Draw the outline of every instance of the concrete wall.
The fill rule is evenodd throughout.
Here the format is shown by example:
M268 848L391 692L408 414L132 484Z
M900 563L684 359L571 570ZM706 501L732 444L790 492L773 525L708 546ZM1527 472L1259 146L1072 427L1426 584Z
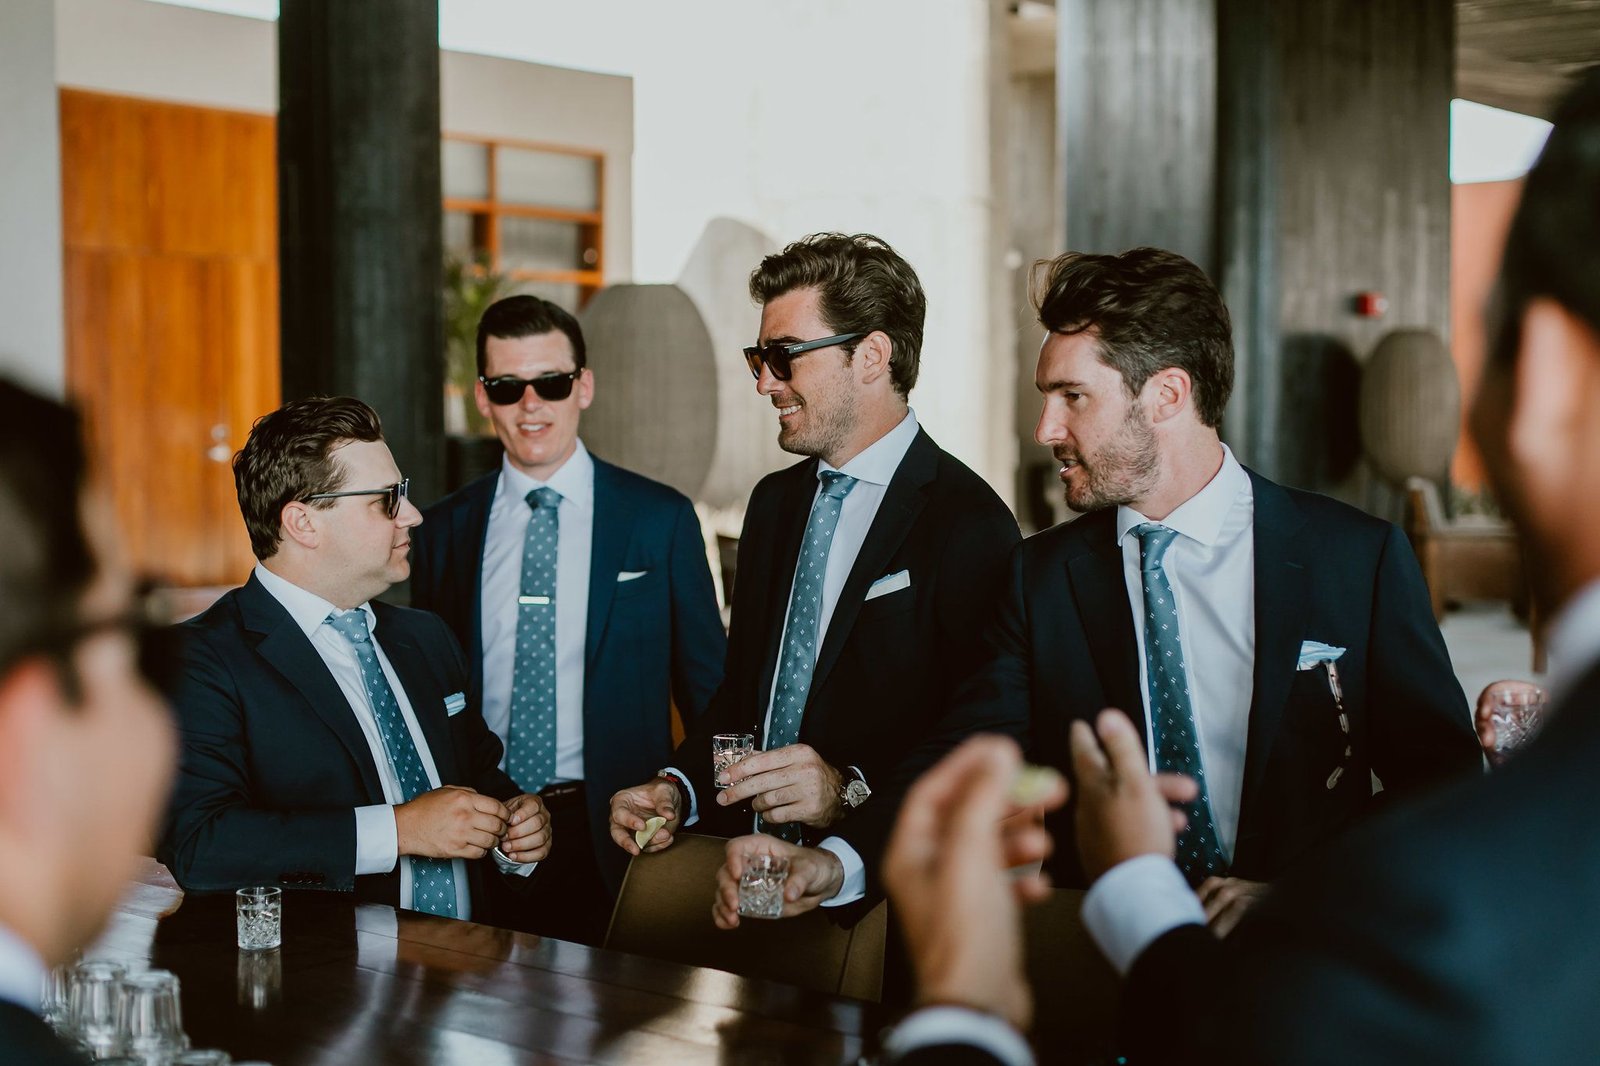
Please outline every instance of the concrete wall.
M137 0L56 0L56 80L65 86L228 109L274 114L277 109L277 32L273 22ZM561 144L605 151L605 256L607 282L628 280L632 274L632 85L628 78L445 51L441 58L441 121L445 131Z
M65 385L61 222L57 104L53 39L55 17L51 0L9 0L0 23L0 374L55 395L63 394Z

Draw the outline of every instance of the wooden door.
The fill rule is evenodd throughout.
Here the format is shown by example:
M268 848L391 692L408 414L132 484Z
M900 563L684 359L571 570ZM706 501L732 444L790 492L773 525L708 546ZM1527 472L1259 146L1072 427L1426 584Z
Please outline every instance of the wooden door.
M130 556L138 567L178 586L232 585L243 581L253 561L235 498L230 463L255 418L277 406L279 399L277 228L274 117L170 104L63 89L60 101L68 386L85 413L90 438L113 496Z

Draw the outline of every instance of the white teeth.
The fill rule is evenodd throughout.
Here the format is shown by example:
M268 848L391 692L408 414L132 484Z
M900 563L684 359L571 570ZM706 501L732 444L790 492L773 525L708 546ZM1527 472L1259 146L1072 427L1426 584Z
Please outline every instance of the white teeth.
M521 423L518 428L522 431L527 432L533 432L541 430L547 427L548 423Z
M788 415L798 411L800 408L800 404L787 407L780 407L777 409L780 417Z

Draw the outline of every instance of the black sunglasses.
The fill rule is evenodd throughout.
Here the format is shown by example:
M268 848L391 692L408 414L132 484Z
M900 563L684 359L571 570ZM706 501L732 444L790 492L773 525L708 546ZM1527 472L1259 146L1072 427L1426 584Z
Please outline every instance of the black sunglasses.
M771 343L764 347L747 347L743 349L747 364L753 376L759 380L763 364L770 370L774 378L780 381L789 381L792 370L792 361L796 356L822 348L850 343L866 336L866 332L855 332L806 341L783 343Z
M365 490L355 490L315 494L305 498L305 502L326 499L357 496L381 495L387 497L386 505L388 518L392 520L398 516L401 504L408 496L409 486L409 478L403 478L399 481L384 488Z
M582 376L583 367L570 372L556 372L529 379L506 376L493 378L479 377L490 402L498 406L506 406L520 402L527 387L531 386L539 397L547 401L561 401L569 397L577 380Z

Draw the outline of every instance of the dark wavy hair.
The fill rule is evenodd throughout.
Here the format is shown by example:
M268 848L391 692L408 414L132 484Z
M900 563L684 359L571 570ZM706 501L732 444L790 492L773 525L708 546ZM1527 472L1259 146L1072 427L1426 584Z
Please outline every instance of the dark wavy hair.
M479 322L476 335L476 359L478 375L486 374L486 344L490 337L506 340L534 336L554 331L563 332L570 342L575 361L575 370L586 368L586 346L579 323L569 312L552 302L532 295L522 294L498 300L486 309Z
M1219 427L1233 386L1234 364L1230 317L1215 286L1198 266L1174 252L1142 246L1117 255L1070 252L1035 265L1034 300L1040 323L1051 332L1068 335L1090 332L1097 337L1101 359L1120 373L1131 396L1136 396L1152 375L1170 366L1184 370L1191 379L1197 413L1205 426Z
M890 378L895 390L905 398L917 382L926 313L926 297L915 271L886 241L869 234L816 233L802 238L764 259L749 277L750 296L763 305L793 290L812 287L819 292L819 311L834 334L884 332L891 340ZM846 345L847 352L853 355L854 345Z
M350 397L317 397L290 402L255 421L244 447L233 458L233 470L239 504L256 558L264 561L276 554L281 541L281 515L285 505L322 493L338 491L342 487L344 472L331 453L344 442L374 442L383 440L380 418L368 404ZM335 501L316 501L311 506L329 508Z

